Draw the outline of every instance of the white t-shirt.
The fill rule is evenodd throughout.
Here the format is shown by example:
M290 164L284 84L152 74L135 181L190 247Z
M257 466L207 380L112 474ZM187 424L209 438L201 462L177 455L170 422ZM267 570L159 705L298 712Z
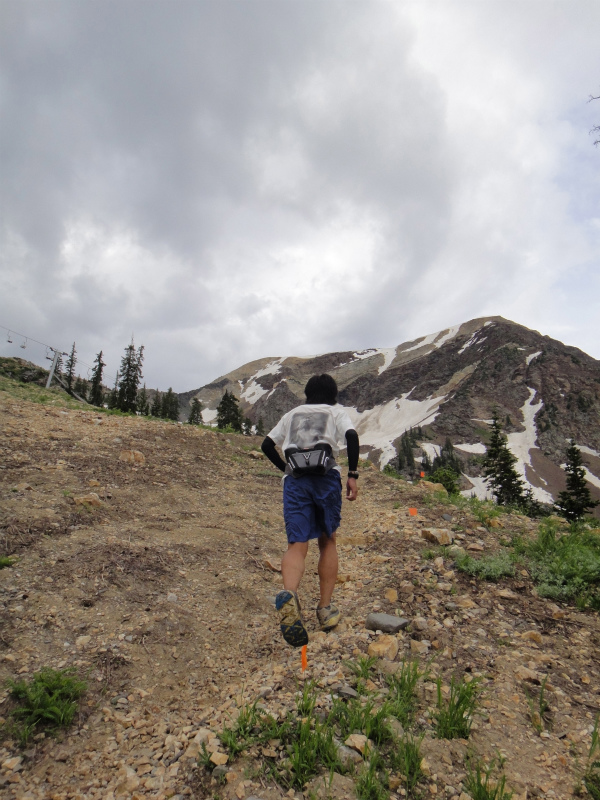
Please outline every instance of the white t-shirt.
M290 448L311 449L319 443L325 443L331 446L333 456L337 457L340 449L346 446L345 435L348 430L355 429L344 407L338 404L334 406L326 404L304 404L293 409L285 414L268 435L283 452Z

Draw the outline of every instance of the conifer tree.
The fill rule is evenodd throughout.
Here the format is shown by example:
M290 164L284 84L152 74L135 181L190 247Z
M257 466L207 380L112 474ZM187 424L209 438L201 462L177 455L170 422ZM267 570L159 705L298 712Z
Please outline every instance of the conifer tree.
M119 377L119 372L117 371L114 385L108 397L108 402L107 404L109 409L114 409L118 408Z
M150 412L153 417L161 417L162 413L162 395L157 388L156 390Z
M55 373L54 374L59 377L62 375L63 366L63 362L62 353L59 353L58 356L55 369Z
M483 473L488 486L499 505L510 505L520 507L524 506L525 502L523 483L514 466L518 459L508 449L507 438L502 431L497 411L493 411L492 432L486 454L483 459Z
M177 422L179 418L179 404L177 396L170 386L168 390L163 396L162 401L161 416L166 419L169 419Z
M449 469L455 472L458 477L461 474L463 469L462 464L454 449L453 445L449 437L447 437L444 445L441 447L440 454L435 456L432 465L432 470L435 471L440 468Z
M591 511L600 503L592 499L585 477L585 473L581 451L576 446L572 439L566 453L567 461L564 470L566 474L566 490L559 493L557 501L555 505L557 512L572 523L583 518L587 511Z
M100 407L103 405L104 394L102 386L103 370L105 364L102 359L103 352L101 350L97 355L94 364L92 375L90 392L88 402L93 405Z
M142 345L136 352L133 337L131 342L125 349L125 354L122 358L120 371L121 377L118 389L117 406L121 411L128 412L132 412L136 410L136 402L138 389L142 376L142 368L144 347Z
M249 436L252 435L252 423L250 419L246 417L243 422L242 425L242 433Z
M78 375L75 384L74 389L74 393L80 397L85 399L87 392L87 382Z
M67 392L72 395L73 393L75 382L75 368L77 360L75 342L74 342L69 356L68 357L65 367L65 379Z
M239 400L231 393L226 390L217 408L217 428L224 428L228 426L232 427L234 431L242 432L242 415L239 406Z
M264 423L262 416L258 418L258 422L256 426L256 435L260 436L264 436L265 434Z
M198 425L202 424L202 405L198 398L194 397L191 404L189 417L188 418L188 423L194 425Z
M136 400L136 409L137 413L141 415L148 416L150 412L149 402L145 382L142 388L138 393Z

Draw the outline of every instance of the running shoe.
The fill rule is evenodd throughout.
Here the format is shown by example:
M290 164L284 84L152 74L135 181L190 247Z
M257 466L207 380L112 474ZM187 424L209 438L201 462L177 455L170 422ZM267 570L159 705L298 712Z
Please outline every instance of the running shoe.
M279 613L281 631L284 639L287 643L294 647L302 647L308 643L308 635L301 616L300 604L296 593L284 589L277 594L275 604L276 608Z
M317 607L316 611L319 624L320 624L321 630L326 631L330 630L337 626L341 618L341 613L337 607L331 602L329 606L323 607Z

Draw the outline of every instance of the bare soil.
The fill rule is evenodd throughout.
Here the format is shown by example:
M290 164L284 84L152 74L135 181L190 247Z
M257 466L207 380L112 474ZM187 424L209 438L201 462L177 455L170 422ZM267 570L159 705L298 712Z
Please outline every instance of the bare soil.
M425 620L398 635L398 661L410 656L431 664L432 676L479 676L486 688L471 738L463 746L431 738L431 710L436 701L432 679L420 687L419 723L429 773L422 789L424 796L461 797L467 749L488 760L500 757L515 797L570 798L581 773L595 716L600 709L600 626L598 615L556 605L537 596L527 573L495 585L471 580L454 570L447 552L438 561L424 559L423 527L452 529L463 547L490 554L510 532L533 533L535 523L516 515L501 517L502 528L488 530L466 512L442 502L425 485L413 486L364 467L357 503L345 503L339 536L340 580L336 598L345 618L336 631L326 636L317 629L314 609L319 594L315 551L311 549L301 593L309 630L308 669L302 674L299 654L281 640L272 603L282 578L265 563L277 565L285 546L279 474L261 457L258 439L147 419L111 416L90 410L51 407L22 400L0 391L0 555L16 556L14 567L0 570L0 714L5 722L11 710L5 680L27 678L43 667L74 667L90 685L74 726L55 737L36 736L22 751L6 733L0 739L0 791L6 798L64 798L167 797L281 798L289 794L253 769L252 754L227 765L221 782L197 766L199 730L216 735L238 715L240 706L259 697L267 710L280 715L293 706L298 683L312 677L323 691L322 705L350 675L343 662L366 653L379 634L365 630L366 615L374 609ZM545 675L550 713L541 737L531 723L527 694L534 697ZM336 779L336 797L352 796L352 781ZM384 688L388 661L373 676L375 694Z

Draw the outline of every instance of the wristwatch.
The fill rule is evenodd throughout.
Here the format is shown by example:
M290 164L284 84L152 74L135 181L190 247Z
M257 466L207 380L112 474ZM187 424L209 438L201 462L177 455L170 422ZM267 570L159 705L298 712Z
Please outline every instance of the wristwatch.
M348 471L348 478L352 478L357 479L359 478L359 473L356 471Z

